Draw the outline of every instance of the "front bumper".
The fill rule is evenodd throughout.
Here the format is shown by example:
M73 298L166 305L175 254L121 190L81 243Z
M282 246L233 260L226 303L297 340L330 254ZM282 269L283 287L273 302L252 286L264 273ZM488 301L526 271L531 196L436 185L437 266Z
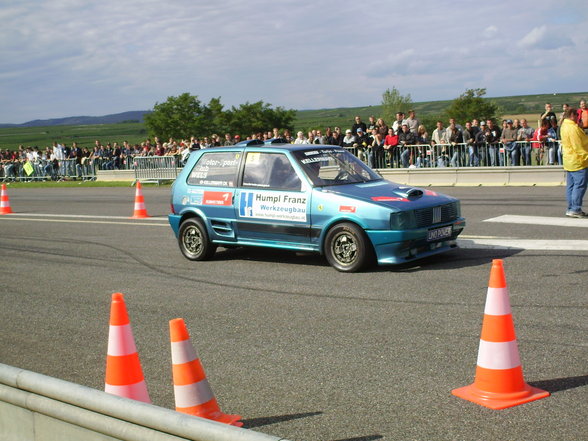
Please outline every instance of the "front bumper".
M466 224L464 218L459 218L453 222L435 225L430 227L407 230L367 230L366 232L372 243L379 264L400 264L448 251L457 246L457 237L463 230ZM452 231L450 236L437 240L427 241L427 235L429 230L439 228L451 225Z

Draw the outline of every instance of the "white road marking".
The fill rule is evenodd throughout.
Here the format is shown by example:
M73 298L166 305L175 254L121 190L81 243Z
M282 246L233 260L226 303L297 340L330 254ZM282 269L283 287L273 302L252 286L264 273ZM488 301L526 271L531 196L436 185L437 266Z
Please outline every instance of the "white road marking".
M458 244L460 248L481 249L517 249L530 250L553 251L588 251L588 240L539 240L523 239L501 238L497 237L493 239L488 238L478 239L458 239Z
M588 219L580 219L564 217L549 217L535 216L513 215L503 215L496 217L483 220L483 222L509 223L512 224L526 224L539 225L552 226L575 227L579 227L588 228Z
M112 216L90 215L82 215L60 214L55 214L33 213L11 213L10 216L38 217L48 217L46 218L54 217L77 218L103 219L130 219L131 216L126 217L122 216ZM149 216L151 217L141 219L144 220L150 221L157 220L165 220L168 218L161 216Z
M156 226L169 227L169 223L158 223L152 222L142 223L143 220L149 219L150 218L142 219L134 219L122 217L111 217L114 219L128 219L127 222L113 221L88 220L72 219L42 218L34 218L20 217L14 218L12 214L0 216L0 220L11 220L39 222L68 223L104 224L117 225L144 226L151 227ZM91 218L109 218L105 216L88 216ZM68 215L63 217L69 217Z

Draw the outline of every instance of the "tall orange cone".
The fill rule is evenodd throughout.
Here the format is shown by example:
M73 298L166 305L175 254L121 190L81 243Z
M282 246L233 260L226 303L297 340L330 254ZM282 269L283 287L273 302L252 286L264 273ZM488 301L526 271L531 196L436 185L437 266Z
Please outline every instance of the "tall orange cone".
M543 398L549 396L549 392L529 386L524 380L519 355L503 264L502 259L494 259L492 264L479 348L475 380L473 384L460 388L452 390L453 395L493 409L503 409Z
M142 187L140 181L137 181L136 186L136 192L134 206L134 212L132 218L145 218L149 217L145 206L144 199L142 192Z
M179 318L170 321L170 333L175 402L176 406L176 411L197 416L240 427L244 424L239 422L241 415L230 415L222 413L211 389L195 349L191 343L187 328L183 319Z
M3 183L1 188L0 199L0 215L8 214L13 213L12 209L11 208L9 198L7 192L7 188L5 183Z
M151 403L148 393L132 332L123 296L121 293L114 293L112 296L107 357L105 385L105 392L140 401Z

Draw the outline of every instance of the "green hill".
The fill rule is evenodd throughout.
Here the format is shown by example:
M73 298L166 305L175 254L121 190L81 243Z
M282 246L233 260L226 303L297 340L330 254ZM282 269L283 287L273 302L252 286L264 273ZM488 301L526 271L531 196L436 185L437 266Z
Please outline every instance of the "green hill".
M120 114L123 122L104 124L85 124L33 126L13 126L0 128L0 148L16 149L18 145L46 147L51 145L54 140L70 144L75 141L82 146L91 147L96 139L100 139L103 143L126 140L133 144L142 142L147 136L147 131L143 122L129 122L128 113ZM381 111L381 105L372 106L308 110L298 110L294 124L296 130L304 130L339 126L343 129L348 128L352 125L354 116L359 115L365 122L371 114L379 118ZM503 97L485 98L495 102L499 107L503 115L538 115L543 111L545 102L551 102L558 113L564 102L576 107L580 100L588 97L588 92L577 92L575 93L527 95ZM419 117L431 131L435 119L442 117L443 111L453 100L416 102L412 105ZM64 120L75 121L82 117L72 117ZM139 118L138 114L143 112L135 112L133 116ZM99 116L94 120L104 122Z

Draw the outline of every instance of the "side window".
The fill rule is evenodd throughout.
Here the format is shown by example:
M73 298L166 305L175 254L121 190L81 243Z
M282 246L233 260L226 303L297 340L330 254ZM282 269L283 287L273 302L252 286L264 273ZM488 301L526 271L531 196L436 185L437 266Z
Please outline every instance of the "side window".
M279 153L249 152L246 158L244 170L243 183L243 187L257 187L280 190L300 191L301 187L301 182L290 162L286 155Z
M200 158L191 171L187 181L190 185L200 185L226 187L235 187L237 172L242 152L206 152Z

